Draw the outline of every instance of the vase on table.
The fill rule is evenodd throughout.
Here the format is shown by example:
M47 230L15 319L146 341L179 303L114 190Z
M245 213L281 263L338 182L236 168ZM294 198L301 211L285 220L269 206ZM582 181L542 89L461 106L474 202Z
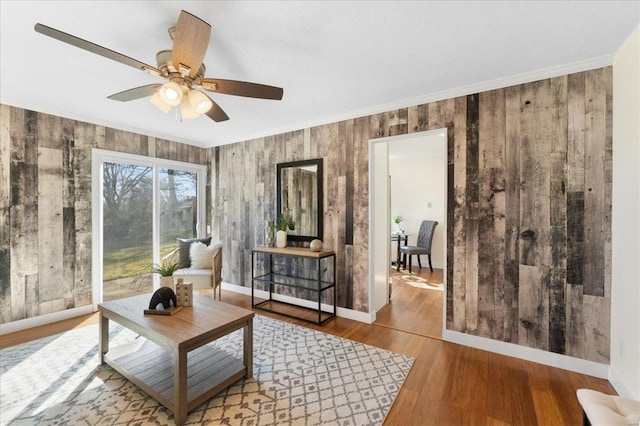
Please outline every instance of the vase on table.
M286 247L287 243L287 233L286 231L278 230L276 234L276 247L281 248L282 248Z

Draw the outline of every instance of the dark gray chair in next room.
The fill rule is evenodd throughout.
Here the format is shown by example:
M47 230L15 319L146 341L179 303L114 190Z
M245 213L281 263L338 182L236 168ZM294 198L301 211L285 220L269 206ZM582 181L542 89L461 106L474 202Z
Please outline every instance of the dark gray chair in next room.
M431 271L433 272L431 257L431 249L434 232L438 222L434 221L424 220L421 224L417 240L417 246L403 246L399 249L402 256L402 262L398 261L397 264L397 269L399 272L401 263L406 270L406 266L407 254L409 257L409 271L411 274L412 264L412 256L414 255L418 256L418 262L420 269L421 267L420 255L428 255L429 266Z

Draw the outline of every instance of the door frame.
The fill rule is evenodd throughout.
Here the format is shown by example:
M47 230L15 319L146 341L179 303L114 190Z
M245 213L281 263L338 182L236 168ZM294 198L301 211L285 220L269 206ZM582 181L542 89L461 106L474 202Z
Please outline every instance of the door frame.
M158 170L164 168L188 171L197 175L197 231L198 237L204 236L206 225L206 188L207 166L171 160L92 148L92 155L92 300L93 310L97 312L97 305L102 302L103 292L103 214L102 204L104 163L121 163L152 168L153 179L152 190L152 227L153 263L159 263L159 232L160 226L158 189L159 191ZM159 285L159 280L153 279L155 290Z
M369 277L369 307L370 321L375 322L377 312L383 305L380 297L385 297L385 303L389 302L389 276L390 260L389 255L391 244L389 236L391 231L389 182L388 177L389 172L388 161L388 144L396 141L423 138L427 136L444 134L445 144L444 167L444 193L446 198L448 183L447 132L450 130L445 127L437 129L374 139L369 140ZM443 305L442 309L443 323L443 333L446 327L447 261L447 235L446 228L452 224L446 223L444 234L443 255ZM382 268L387 270L384 294L380 275ZM386 212L379 210L381 199L387 199ZM385 225L379 221L385 221L389 232L383 236L379 230ZM447 218L448 206L447 199L444 203L444 217ZM385 173L385 184L381 184L380 173ZM387 147L383 150L377 147L383 144ZM384 246L384 254L380 248ZM381 158L384 154L387 158ZM382 163L386 163L386 167Z

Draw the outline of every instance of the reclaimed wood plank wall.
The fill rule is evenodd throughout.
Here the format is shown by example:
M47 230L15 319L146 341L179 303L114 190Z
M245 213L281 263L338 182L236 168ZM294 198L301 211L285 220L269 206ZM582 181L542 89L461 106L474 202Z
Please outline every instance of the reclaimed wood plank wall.
M368 312L369 283L368 270L368 140L447 127L448 131L448 192L446 328L452 330L603 363L608 363L611 279L611 117L612 69L608 67L411 107L269 137L212 148L212 233L221 237L230 252L225 258L225 281L250 287L251 247L263 244L267 219L275 215L275 181L276 163L322 157L325 161L324 246L336 250L338 261L338 306Z
M91 304L92 300L91 264L92 260L91 209L91 149L95 148L199 164L209 164L208 153L206 149L27 110L7 105L0 105L0 323L6 323Z

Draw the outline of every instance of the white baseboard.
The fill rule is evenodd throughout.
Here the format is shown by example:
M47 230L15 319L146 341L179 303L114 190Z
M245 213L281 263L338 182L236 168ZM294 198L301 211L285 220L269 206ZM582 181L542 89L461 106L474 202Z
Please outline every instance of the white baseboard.
M337 316L343 318L349 319L365 323L370 324L376 320L371 318L371 314L346 308L337 307Z
M75 308L53 313L2 324L0 324L0 335L3 335L72 318L88 314L94 312L92 304L86 306ZM373 322L368 313L337 307L336 316L366 323ZM279 295L277 299L287 302L292 303L311 308L317 308L317 304L307 300L295 298L287 296ZM230 291L251 296L251 288L236 285L223 282L221 288ZM256 290L256 296L263 298L268 297L268 292ZM322 304L322 310L331 311L332 307L331 305Z
M92 304L80 307L38 316L34 317L2 324L0 324L0 335L11 333L60 321L83 315L89 314L93 312L93 307Z
M613 367L609 366L608 373L608 379L618 394L618 395L622 397L636 400L640 400L640 395L634 393L629 389L624 381L618 374Z
M350 309L337 307L336 312L336 316L361 322L370 323L374 321L372 321L369 313L357 311ZM307 300L284 295L278 295L274 294L274 300L276 300L294 304L313 309L317 309L317 303ZM223 282L221 287L225 290L251 296L251 288ZM269 294L267 291L259 290L255 290L255 296L264 299L268 298ZM331 312L333 308L333 305L321 304L322 310Z
M443 340L496 353L571 371L604 379L608 379L610 370L608 365L536 349L514 344L476 336L449 330L443 330Z

